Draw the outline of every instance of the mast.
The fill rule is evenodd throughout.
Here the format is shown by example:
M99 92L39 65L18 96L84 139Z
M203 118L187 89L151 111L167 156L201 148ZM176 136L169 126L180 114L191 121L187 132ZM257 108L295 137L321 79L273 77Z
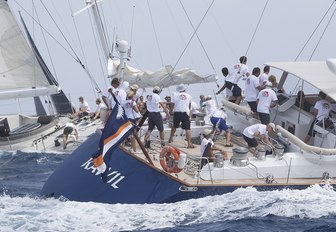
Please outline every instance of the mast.
M102 1L90 0L86 0L87 7L90 7L92 11L94 18L100 41L105 58L108 59L109 56L110 58L111 53L108 44L106 31L105 30L101 19L99 13L97 3Z

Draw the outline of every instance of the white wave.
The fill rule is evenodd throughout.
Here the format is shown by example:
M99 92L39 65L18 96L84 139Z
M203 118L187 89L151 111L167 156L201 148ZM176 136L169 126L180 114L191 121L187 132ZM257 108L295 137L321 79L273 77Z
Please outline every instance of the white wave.
M0 196L0 231L30 231L34 230L49 231L98 231L143 230L164 228L185 225L194 225L222 221L228 221L246 218L263 217L270 215L285 217L318 218L336 214L336 193L331 187L314 185L304 190L286 190L260 192L253 188L240 189L228 194L195 199L168 204L146 204L142 205L126 204L118 204L112 205L89 202L85 203L75 202L65 202L54 199L43 200L26 197L18 197L12 198L6 195Z

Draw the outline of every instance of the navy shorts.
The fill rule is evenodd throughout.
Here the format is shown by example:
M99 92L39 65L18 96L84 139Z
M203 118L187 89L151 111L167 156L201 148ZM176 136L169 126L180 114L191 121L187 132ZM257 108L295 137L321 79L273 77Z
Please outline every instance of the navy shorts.
M190 130L190 120L189 115L185 112L174 112L173 123L174 127L177 128L181 125L181 128L185 130Z
M211 117L210 120L214 127L217 127L218 124L218 129L222 131L222 130L226 131L229 128L227 124L226 125L226 121L222 118Z
M270 123L270 115L265 113L260 113L259 111L258 115L259 113L259 119L260 117L261 124L268 125L266 124Z
M252 102L247 102L250 107L252 112L257 112L257 105L256 101L250 101Z
M162 132L163 130L163 122L162 117L160 113L161 112L149 112L148 117L148 130L152 131L155 127L156 126L159 131Z
M258 145L258 143L256 139L254 138L248 138L247 136L243 135L244 140L247 142L249 148L250 147L257 147Z
M236 84L235 84L232 90L232 93L234 97L239 97L243 95L241 95L242 91L241 88Z

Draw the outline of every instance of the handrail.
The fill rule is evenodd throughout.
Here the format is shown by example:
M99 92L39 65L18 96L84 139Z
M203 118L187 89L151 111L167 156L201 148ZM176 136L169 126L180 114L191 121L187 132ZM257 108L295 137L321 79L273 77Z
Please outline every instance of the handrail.
M313 146L305 143L300 139L286 130L282 127L278 125L276 126L276 130L286 137L293 143L300 147L301 149L313 152L318 154L319 155L336 155L336 149L334 148L325 148Z

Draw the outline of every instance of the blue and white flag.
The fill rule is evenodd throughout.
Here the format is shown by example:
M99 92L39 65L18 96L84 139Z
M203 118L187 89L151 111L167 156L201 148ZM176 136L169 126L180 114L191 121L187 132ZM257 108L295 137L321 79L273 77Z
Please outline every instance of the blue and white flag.
M109 117L103 130L102 135L100 139L98 150L94 155L92 155L94 166L99 171L97 172L102 174L102 179L106 181L107 174L109 169L109 163L114 151L133 131L134 127L127 117L124 113L124 110L118 102L114 107Z

